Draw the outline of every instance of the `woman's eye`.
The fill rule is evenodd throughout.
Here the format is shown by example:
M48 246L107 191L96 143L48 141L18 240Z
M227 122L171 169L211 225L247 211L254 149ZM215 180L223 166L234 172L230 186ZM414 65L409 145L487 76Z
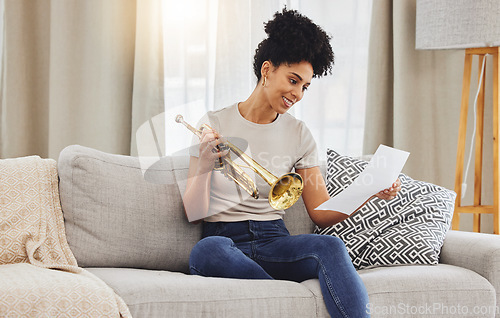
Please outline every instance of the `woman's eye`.
M298 82L296 80L292 79L290 79L290 83L292 84L296 84Z
M303 91L305 91L309 88L306 86L305 86L303 87Z

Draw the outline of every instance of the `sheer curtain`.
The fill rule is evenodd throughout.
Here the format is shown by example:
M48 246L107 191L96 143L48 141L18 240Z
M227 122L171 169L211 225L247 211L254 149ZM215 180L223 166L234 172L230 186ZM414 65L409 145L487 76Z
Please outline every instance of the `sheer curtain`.
M332 45L336 60L332 75L314 80L302 101L291 110L292 114L305 122L311 130L319 147L320 159L325 159L327 147L344 154L358 155L362 153L369 30L371 11L371 0L291 0L285 1L271 0L214 0L182 1L168 0L163 3L164 28L165 104L165 151L167 155L178 152L190 144L191 136L184 128L174 122L175 114L182 114L186 121L194 125L206 111L225 107L248 98L256 84L252 66L254 52L259 42L265 38L264 23L284 7L298 10L310 18L332 36Z

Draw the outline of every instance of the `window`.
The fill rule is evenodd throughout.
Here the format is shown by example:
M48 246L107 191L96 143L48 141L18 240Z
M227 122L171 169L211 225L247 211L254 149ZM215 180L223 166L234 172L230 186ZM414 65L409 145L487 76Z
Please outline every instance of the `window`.
M169 0L164 3L165 101L166 137L166 155L187 148L193 136L173 120L179 112L193 125L209 110L218 109L248 98L256 83L252 68L253 54L257 45L265 36L262 25L286 4L288 8L296 9L306 15L332 35L332 45L335 55L335 64L332 75L313 80L312 84L301 102L293 107L291 113L306 123L313 133L319 148L320 159L326 159L326 148L332 148L345 155L361 155L365 109L369 30L372 0L290 0L286 1L252 0L241 1L219 0L196 0L175 1Z

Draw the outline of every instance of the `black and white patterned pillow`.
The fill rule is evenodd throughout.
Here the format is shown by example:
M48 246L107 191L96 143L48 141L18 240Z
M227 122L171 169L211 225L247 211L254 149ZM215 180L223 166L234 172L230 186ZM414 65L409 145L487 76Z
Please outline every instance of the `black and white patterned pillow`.
M402 183L402 188L395 199L389 201L376 198L372 199L348 219L327 228L316 228L315 233L320 234L337 236L344 241L354 266L359 269L374 266L412 264L437 264L441 247L451 222L456 194L452 191L442 187L421 181L415 180L401 173L399 177ZM367 162L338 154L329 148L327 154L327 187L329 194L333 197L351 184L367 164Z

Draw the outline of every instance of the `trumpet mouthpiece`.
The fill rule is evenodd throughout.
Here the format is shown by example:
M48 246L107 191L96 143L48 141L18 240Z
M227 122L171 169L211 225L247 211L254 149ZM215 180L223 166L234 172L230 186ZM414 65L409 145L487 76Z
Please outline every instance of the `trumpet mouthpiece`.
M182 123L183 119L183 116L179 114L178 114L175 119L176 122L178 123Z

